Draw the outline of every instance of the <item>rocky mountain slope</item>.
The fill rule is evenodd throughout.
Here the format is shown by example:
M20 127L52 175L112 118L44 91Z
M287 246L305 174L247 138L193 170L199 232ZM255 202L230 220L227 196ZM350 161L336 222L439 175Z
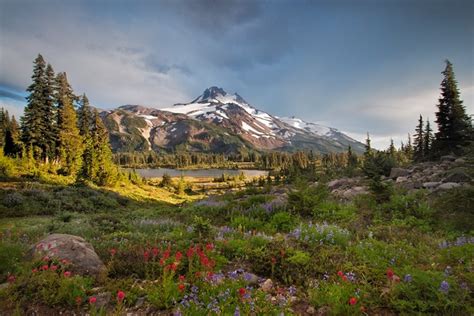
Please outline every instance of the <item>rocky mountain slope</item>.
M139 105L128 105L122 106L115 110L102 112L102 116L111 135L112 148L116 151L151 150L177 150L230 153L242 150L277 150L292 151L301 149L312 150L322 153L346 151L349 145L357 152L362 152L364 148L362 144L342 133L336 129L308 122L295 118L280 118L269 114L253 107L238 94L229 94L219 87L209 87L201 95L189 103L177 104L171 107L160 109L147 108Z

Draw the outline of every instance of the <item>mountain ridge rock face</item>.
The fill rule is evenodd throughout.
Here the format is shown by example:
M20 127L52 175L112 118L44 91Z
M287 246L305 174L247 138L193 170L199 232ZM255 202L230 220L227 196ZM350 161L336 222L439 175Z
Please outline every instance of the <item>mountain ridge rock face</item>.
M364 145L334 128L308 122L295 118L281 118L269 114L252 106L237 93L229 94L221 88L213 86L207 89L199 96L189 103L179 103L170 107L159 109L149 108L139 105L123 105L116 109L100 112L102 117L109 131L112 147L115 152L140 151L152 150L157 151L171 151L182 150L196 152L236 153L241 150L280 151L312 150L319 153L340 152L346 151L349 145L358 153L364 152Z

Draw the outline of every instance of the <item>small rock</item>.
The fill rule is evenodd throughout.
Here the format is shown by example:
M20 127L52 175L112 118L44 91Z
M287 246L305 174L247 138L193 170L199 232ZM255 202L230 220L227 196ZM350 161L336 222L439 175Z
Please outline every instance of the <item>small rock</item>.
M328 188L332 190L336 189L348 183L349 181L349 179L344 178L342 179L338 179L331 181L327 184Z
M447 183L450 182L454 182L458 183L465 182L469 182L471 181L471 177L465 173L461 171L457 171L449 175L444 179L443 178L443 182Z
M99 293L99 294L94 297L96 297L96 301L95 306L98 308L106 307L109 303L111 299L111 293L109 292L105 292L103 293Z
M306 313L310 314L311 315L315 314L315 312L316 312L314 307L313 306L309 306L306 311Z
M252 273L244 272L242 275L242 279L249 285L258 285L259 281L260 278L256 275Z
M440 182L426 182L424 183L423 184L423 188L430 189L434 189L440 185Z
M402 168L392 168L390 174L389 178L395 179L399 177L403 177L407 176L411 173L410 170Z
M459 187L462 186L458 183L452 182L446 182L448 183L444 183L438 186L438 189L443 190L447 190Z
M331 308L328 306L324 306L320 308L319 308L317 312L317 315L327 315L331 314Z
M267 279L261 286L261 289L265 292L269 292L271 291L273 287L273 283L271 279Z
M145 297L141 297L137 299L135 306L135 308L139 308L142 307L145 301Z
M459 158L455 160L455 163L459 163L462 164L466 162L465 159L461 158Z
M367 194L368 192L367 187L357 186L343 192L342 196L347 199L350 199L355 197L355 196L363 194Z
M405 176L401 176L396 178L396 183L406 182L408 179L409 178Z
M447 156L442 156L440 159L441 162L446 162L444 161L452 162L456 160L456 157L451 155L445 155Z

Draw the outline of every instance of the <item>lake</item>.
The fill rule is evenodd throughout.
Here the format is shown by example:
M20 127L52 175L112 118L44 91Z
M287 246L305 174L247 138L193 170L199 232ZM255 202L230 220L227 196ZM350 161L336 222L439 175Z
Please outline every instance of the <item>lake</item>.
M167 168L160 168L158 169L135 169L137 173L141 176L145 178L149 178L162 177L166 173L172 177L178 177L182 176L187 177L210 177L215 178L219 177L223 174L230 175L238 175L242 172L247 177L264 176L268 176L268 171L261 170L239 169L208 169L186 170L182 170ZM128 170L133 170L131 169L125 169Z

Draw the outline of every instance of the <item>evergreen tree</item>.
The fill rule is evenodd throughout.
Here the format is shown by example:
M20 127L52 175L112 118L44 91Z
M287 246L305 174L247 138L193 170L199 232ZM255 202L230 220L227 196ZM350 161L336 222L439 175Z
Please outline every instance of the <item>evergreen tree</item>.
M373 150L371 146L371 142L369 133L367 133L367 136L365 146L364 158L367 159L373 156Z
M388 149L388 153L390 157L395 158L396 154L396 149L394 145L393 139L390 139L390 144Z
M54 159L57 154L56 149L58 133L57 118L56 119L57 112L55 106L55 92L56 88L54 71L51 65L47 64L45 72L44 100L43 106L42 115L43 124L48 128L44 131L45 145L45 155L47 159Z
M358 161L357 155L353 152L351 147L349 144L347 154L347 167L351 169L353 169L357 167Z
M404 151L405 155L409 161L410 160L411 160L413 156L413 148L411 138L411 136L408 132L407 144L405 146Z
M57 88L56 97L56 101L59 114L65 106L64 101L65 100L74 106L74 102L78 100L73 91L67 79L67 76L65 72L62 72L57 74L55 81L56 81L56 90ZM58 121L57 123L59 127L62 124L60 115L58 115Z
M433 135L429 120L428 121L427 119L424 133L423 144L423 150L425 158L429 159L431 156L431 150L433 139Z
M32 78L32 84L26 89L30 93L27 99L27 104L24 110L24 115L21 120L22 122L22 139L26 147L31 147L34 157L44 159L46 160L48 156L47 153L49 146L47 138L49 127L44 120L45 116L44 110L49 96L45 95L46 88L47 84L46 79L46 65L43 57L39 54L35 60Z
M105 126L102 121L97 110L94 111L92 134L92 139L94 150L96 153L96 161L92 163L94 164L92 168L97 169L97 173L95 179L92 180L99 185L109 185L113 184L116 180L117 176L117 169L113 162L112 157L112 153L109 142L109 137L108 132Z
M84 94L83 94L80 99L80 106L78 110L78 123L80 131L80 134L83 136L89 135L90 131L90 127L92 122L92 113L89 105L89 101L86 95Z
M457 153L461 152L461 147L466 145L470 141L472 141L472 123L470 118L466 113L463 103L460 99L460 95L454 73L452 64L446 59L446 67L442 73L444 77L441 83L441 97L437 106L438 110L436 113L436 122L438 126L438 131L435 135L435 144L436 154L440 155L452 152Z
M0 148L3 148L5 140L5 135L7 128L5 111L3 107L0 110Z
M5 131L5 139L3 149L5 155L11 156L15 156L19 154L20 154L21 149L20 140L20 136L19 127L17 122L14 116L13 115L10 121L9 119L9 123Z
M58 139L60 161L62 165L63 172L68 175L75 175L81 166L83 146L83 141L78 128L76 113L71 101L69 99L68 95L63 95L61 99L62 107L58 114L58 119L61 123L59 126L59 135Z
M422 161L424 158L424 130L423 119L421 115L420 114L418 124L416 128L416 132L414 140L414 151L413 155L415 161Z

